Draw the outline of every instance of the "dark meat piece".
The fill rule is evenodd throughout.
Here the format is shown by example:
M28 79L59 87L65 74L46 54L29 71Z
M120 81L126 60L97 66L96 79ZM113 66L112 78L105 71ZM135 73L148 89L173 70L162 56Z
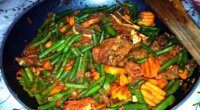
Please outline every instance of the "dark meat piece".
M118 38L109 38L111 39L107 39L103 41L100 45L94 48L93 47L92 54L94 59L97 63L101 64L101 63L113 66L124 66L125 61L123 64L122 62L124 61L124 57L127 56L133 45L132 42L124 39ZM120 63L122 64L119 64Z
M84 98L86 99L76 100L67 101L65 106L64 106L63 110L94 110L95 108L95 103L96 103L94 99L90 98Z
M126 73L130 76L133 77L135 77L142 76L144 73L142 69L139 64L137 64L133 62L127 62L125 68Z
M130 53L129 55L133 55L133 59L136 60L147 57L148 55L145 49L144 49L140 46L133 48Z
M170 54L163 54L159 56L158 55L158 60L161 65L163 64L172 58L174 57Z
M150 48L155 51L161 50L167 42L168 36L168 34L163 34L161 35L156 37L155 41L150 45Z
M172 66L168 68L167 69L166 71L158 75L157 79L162 79L171 80L178 77L179 72L178 71L178 67L179 66L176 65Z
M81 25L75 24L75 27L76 31L82 34L91 34L95 33L93 30L85 28L84 29Z

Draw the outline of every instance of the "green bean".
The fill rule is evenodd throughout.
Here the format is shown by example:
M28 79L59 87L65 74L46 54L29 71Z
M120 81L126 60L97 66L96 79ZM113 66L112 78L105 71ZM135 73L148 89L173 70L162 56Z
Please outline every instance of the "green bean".
M165 99L158 105L155 107L155 110L165 110L168 106L172 105L175 100L175 97L172 95L169 96Z
M35 76L34 80L32 84L31 91L35 93L36 93L38 85L39 79L39 77Z
M43 105L40 105L38 108L38 110L46 110L54 106L55 106L56 102L57 101L51 101L53 102L49 102Z
M60 61L62 55L58 56L51 61L51 65L55 65L58 61Z
M158 55L164 54L167 53L173 49L173 48L174 47L171 46L167 47L155 53Z
M37 42L36 42L32 45L36 47L39 45L46 42L51 36L53 34L50 32L46 35L48 36L46 36L41 40Z
M93 45L96 46L97 44L97 35L96 34L92 34Z
M104 70L104 65L102 63L100 67L100 72L102 76L105 76L106 74Z
M62 41L59 41L51 46L51 47L48 48L38 55L38 59L39 57L40 59L44 57L53 50L60 46L65 40L60 40Z
M66 90L55 94L50 97L48 97L49 102L50 101L54 101L61 98L66 95L71 94L71 92L75 89L72 88L70 88Z
M106 74L105 82L103 83L107 84L106 83L110 84L114 82L114 81L118 79L119 76L110 74Z
M140 19L142 18L134 18L133 17L132 22L136 24L137 23L142 20ZM152 36L150 38L154 37L156 36ZM148 41L148 40L147 39L147 41Z
M84 73L85 73L87 69L87 65L88 57L89 53L88 52L84 52L86 53L83 55L82 63L80 65L80 69L77 71L80 71Z
M193 68L190 70L189 71L187 76L190 77L193 75L195 69Z
M154 36L158 35L160 30L159 28L146 26L141 26L140 28L140 32L143 34L147 35Z
M178 56L177 55L170 60L163 64L160 69L160 73L162 73L164 71L170 66L176 63L177 61Z
M42 70L41 73L42 74L47 77L48 77L52 74L50 72L46 70Z
M84 53L89 50L93 48L93 46L92 45L88 45L84 47L81 51L83 53Z
M104 34L106 32L102 31L99 42L99 44L102 43L105 37Z
M165 87L164 90L166 92L169 90L174 83L175 80L173 79L169 81Z
M25 87L29 88L30 87L32 82L30 80L27 74L26 73L22 73L22 75L21 73L22 79L25 85Z
M70 83L64 83L65 86L69 88L82 88L83 89L88 87L82 84L78 84Z
M105 27L113 25L112 24L112 22L106 22L108 23L104 23L104 25Z
M41 92L45 87L46 89L46 85L44 81L44 79L43 81L40 77L39 79L38 86L38 90Z
M123 104L123 109L126 110L134 110L132 109L137 110L150 110L147 105L143 104L125 104L124 106Z
M68 94L64 96L56 102L56 105L61 108L63 108L64 103L68 98L69 100L70 94Z
M26 87L23 87L23 89L27 92L30 97L34 97L34 93L33 95L32 91L30 91L30 89ZM22 83L24 83L23 81Z
M143 58L136 60L136 62L140 64L148 60L148 58Z
M165 46L166 47L170 46L174 44L181 44L179 40L175 38L176 39L172 39L168 40Z
M188 52L185 50L184 49L182 53L183 53L181 60L180 67L182 69L186 68L185 67L185 65L187 65L189 57L188 59Z
M98 84L94 86L89 89L88 90L85 95L86 97L92 95L98 91L100 88L101 90L102 84Z
M44 51L44 45L43 44L39 44L40 51Z
M47 85L49 86L43 91L42 92L43 95L46 95L57 85L53 84L49 84L51 85Z
M44 104L44 96L41 94L36 94L35 97L38 104L40 105Z
M105 76L102 76L102 77L98 79L98 80L93 83L92 83L90 87L82 91L81 92L78 97L82 97L85 93L86 95L86 92L90 89L94 87L98 84L103 83L105 79Z
M33 82L33 74L30 68L27 67L24 69L30 81Z
M70 34L66 39L63 44L60 45L57 49L58 52L60 52L64 49L67 44L68 46L68 44L74 35L72 34Z
M69 71L63 71L63 72L59 78L58 80L60 81L67 77L69 73Z
M60 67L57 72L54 78L58 79L61 75L68 61L71 54L71 51L70 51L65 55L64 60L60 66Z
M101 73L101 70L98 64L96 63L94 63L94 66L96 70L100 73Z
M114 36L116 35L116 32L112 27L108 26L106 27L106 31L109 35Z
M58 32L60 39L64 39L65 37L66 36L62 33L58 31Z
M137 82L129 85L128 87L131 93L132 94L136 95L138 102L143 103L145 103L144 99L141 92L139 88L144 81L145 80L141 80Z
M80 57L82 53L77 49L79 48L73 47L70 48L72 52L76 57Z
M177 80L179 79L175 80L171 87L167 90L166 95L168 96L176 92L177 90L180 86L181 80Z
M76 74L78 67L79 63L81 59L79 56L78 58L76 58L73 66L71 72L70 70L70 74L69 79L71 80Z
M73 43L77 40L81 38L82 36L82 34L76 34L76 36L75 34L66 46L65 45L63 52L66 53L69 49L69 48L71 45Z
M158 56L155 51L154 51L148 47L148 46L143 43L140 45L146 50L148 54L152 54L154 57L158 57Z
M60 52L55 52L57 53L52 53L54 54L43 59L41 59L45 61L53 59L60 55L62 53Z

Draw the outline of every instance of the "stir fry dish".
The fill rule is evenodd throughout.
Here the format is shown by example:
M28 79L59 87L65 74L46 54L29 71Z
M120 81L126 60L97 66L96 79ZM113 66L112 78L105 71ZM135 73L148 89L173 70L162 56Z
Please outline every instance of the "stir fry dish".
M120 109L125 110L163 110L172 105L176 99L173 94L181 87L182 82L191 76L196 66L195 62L189 55L189 54L176 37L160 31L156 26L155 20L155 16L151 11L137 12L137 4L132 4L129 2L124 2L126 3L114 5L110 7L105 6L96 8L91 8L87 7L82 10L67 10L61 13L49 13L44 22L38 30L37 36L24 49L22 57L17 57L16 60L22 68L16 74L19 82L30 96L36 99L38 103L38 109L75 110L116 110Z

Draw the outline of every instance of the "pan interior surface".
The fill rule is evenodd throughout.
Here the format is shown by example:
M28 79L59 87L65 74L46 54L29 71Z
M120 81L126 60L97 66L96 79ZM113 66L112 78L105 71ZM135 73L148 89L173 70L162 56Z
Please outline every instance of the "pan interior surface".
M28 12L21 16L21 17L14 25L10 32L6 38L6 39L3 51L3 69L4 75L8 85L11 89L22 102L30 108L35 109L33 108L37 108L37 103L35 99L30 97L23 89L16 78L16 73L20 67L19 66L17 62L15 61L15 57L21 56L23 50L28 43L36 36L37 32L37 30L40 26L46 17L49 12L61 12L67 9L71 9L74 10L78 9L82 9L86 6L91 7L97 7L105 5L110 6L117 3L116 0L101 0L97 2L98 1L92 0L68 0L71 2L67 3L61 3L60 0L46 0L31 8ZM175 105L177 104L186 97L186 93L181 89L179 89L176 93L175 95L176 99ZM131 0L132 3L138 3L139 7L139 11L150 10L150 8L145 4L144 0ZM164 31L168 31L166 27L161 23L158 20L158 27L159 27ZM199 76L197 69L192 78L196 77L197 79ZM121 0L119 1L123 3L126 0ZM31 19L31 24L30 22ZM185 82L188 83L190 82Z

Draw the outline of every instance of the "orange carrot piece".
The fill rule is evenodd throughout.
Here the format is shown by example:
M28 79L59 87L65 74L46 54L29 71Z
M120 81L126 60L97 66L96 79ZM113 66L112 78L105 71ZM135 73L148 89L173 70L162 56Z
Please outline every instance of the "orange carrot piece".
M128 20L130 20L130 16L126 14L123 16Z
M56 86L50 91L49 95L52 95L57 93L67 88L61 85L58 85Z
M44 62L42 66L44 69L48 70L52 70L53 67L52 66L50 61L49 60L45 62Z
M92 74L93 80L98 80L100 77L100 73L96 71L93 71Z
M186 79L187 79L188 70L186 69L185 68L183 72L179 74L180 78L185 80Z
M93 18L81 24L84 28L87 28L94 24L98 23L101 19L97 17L98 18Z
M59 28L59 32L64 33L66 30L66 25L64 25Z
M158 82L158 87L162 89L167 85L168 81L165 79L159 79Z
M155 17L153 13L148 11L144 12L141 12L139 15L139 16L142 20L137 23L140 25L149 26L153 26L154 25L154 21Z
M52 41L48 41L45 45L45 48L48 48L52 46Z
M159 84L158 80L154 79L148 79L148 83L149 82L152 84L157 85L155 86L159 85L158 82Z
M69 25L72 26L76 23L75 22L74 16L70 16L72 17L69 17Z

